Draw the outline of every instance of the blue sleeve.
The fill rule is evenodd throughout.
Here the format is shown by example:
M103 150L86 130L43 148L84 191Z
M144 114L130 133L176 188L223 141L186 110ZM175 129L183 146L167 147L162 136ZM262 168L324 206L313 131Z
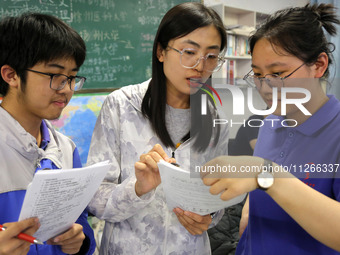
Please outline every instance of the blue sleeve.
M76 222L77 223L83 226L83 231L86 237L84 241L83 245L81 249L82 252L78 253L81 254L92 255L94 252L96 248L96 242L94 237L94 233L92 229L87 220L88 214L86 210L84 210L84 211L80 216Z
M77 223L83 226L83 231L86 237L82 246L81 251L79 254L83 254L90 255L94 253L96 246L96 242L94 237L94 233L92 229L87 220L88 216L87 210L85 209L76 222ZM82 166L78 150L76 147L73 153L73 168L81 168Z
M73 168L81 168L82 166L82 165L79 153L77 148L76 147L73 153Z

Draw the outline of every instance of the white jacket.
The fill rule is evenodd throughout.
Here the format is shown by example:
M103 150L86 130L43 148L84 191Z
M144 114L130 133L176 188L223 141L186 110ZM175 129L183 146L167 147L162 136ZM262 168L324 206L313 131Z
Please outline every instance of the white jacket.
M46 150L39 148L36 143L36 139L30 134L6 111L0 106L0 118L1 122L0 129L0 141L1 145L0 150L1 174L0 183L0 194L18 190L26 190L27 186L32 180L36 169L42 159L50 159L58 168L73 168L73 153L76 147L74 143L69 138L54 130L48 121L45 120L49 131L51 141L50 141Z
M192 235L182 226L173 212L169 210L166 204L162 185L158 186L155 190L139 198L135 192L135 185L136 179L134 165L139 159L140 155L149 151L158 142L170 157L173 150L164 146L153 131L149 121L141 114L141 103L149 83L148 81L141 84L127 86L110 94L105 101L95 127L91 143L87 165L106 160L112 161L112 166L104 181L89 205L89 210L99 218L106 220L101 246L100 254L107 255L111 254L118 255L122 254L131 255L140 254L151 255L155 254L160 255L177 255L181 254L204 255L210 254L209 238L206 232L201 235ZM194 156L200 160L197 164L202 164L217 156L227 154L228 132L226 128L221 132L218 144L215 148L212 144L203 155ZM176 161L185 169L189 169L190 159L190 139L178 147L175 152ZM221 212L213 221L212 226L216 224L222 216Z

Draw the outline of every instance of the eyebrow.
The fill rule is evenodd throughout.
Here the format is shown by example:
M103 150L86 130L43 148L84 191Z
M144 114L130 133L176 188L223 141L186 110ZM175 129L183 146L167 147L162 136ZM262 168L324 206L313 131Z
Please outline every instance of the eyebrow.
M186 43L190 44L199 48L201 48L200 44L196 43L196 42L189 39L184 41L181 43ZM216 49L220 50L220 46L216 45L210 45L212 46L208 46L207 49Z
M284 67L288 66L288 64L281 62L275 62L273 63L264 67L269 68L278 67L276 66ZM252 68L256 68L260 69L259 67L252 63L251 66Z
M65 68L65 67L58 64L55 64L54 63L46 65L49 67L53 67L58 68L64 70ZM73 68L72 71L79 71L79 68L77 67L75 68Z

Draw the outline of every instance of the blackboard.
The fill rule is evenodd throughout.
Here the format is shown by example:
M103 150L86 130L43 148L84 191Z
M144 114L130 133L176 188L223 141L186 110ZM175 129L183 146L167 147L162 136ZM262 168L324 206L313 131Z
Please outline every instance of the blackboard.
M7 16L15 16L27 11L46 13L57 16L77 30L85 41L87 46L87 58L79 73L88 78L83 89L97 89L118 88L127 85L141 82L151 77L151 60L153 41L160 21L166 12L172 7L180 3L188 1L180 0L0 0L0 17Z

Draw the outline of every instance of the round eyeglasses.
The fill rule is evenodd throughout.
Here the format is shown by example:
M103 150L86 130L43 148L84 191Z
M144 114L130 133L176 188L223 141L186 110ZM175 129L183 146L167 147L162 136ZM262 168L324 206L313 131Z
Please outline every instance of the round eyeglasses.
M201 56L198 51L198 50L190 48L185 48L181 51L170 46L167 46L171 49L174 50L180 54L180 62L183 67L188 69L195 68L200 62L202 60L204 61L203 68L203 70L211 72L218 72L225 61L224 58L218 55L213 53L209 53L205 56Z
M67 76L63 74L60 74L46 73L30 69L25 69L28 71L44 75L50 76L50 88L54 90L61 90L66 86L64 85L69 84L72 91L76 91L80 90L83 86L83 85L86 80L86 78L81 76Z
M260 91L264 80L266 82L268 86L272 88L275 87L279 88L284 87L284 80L291 76L294 73L302 67L302 66L306 64L304 63L301 65L292 72L284 77L281 77L277 74L267 74L262 77L259 77L253 74L252 75L252 70L247 74L244 76L243 80L245 80L250 87L253 87Z

